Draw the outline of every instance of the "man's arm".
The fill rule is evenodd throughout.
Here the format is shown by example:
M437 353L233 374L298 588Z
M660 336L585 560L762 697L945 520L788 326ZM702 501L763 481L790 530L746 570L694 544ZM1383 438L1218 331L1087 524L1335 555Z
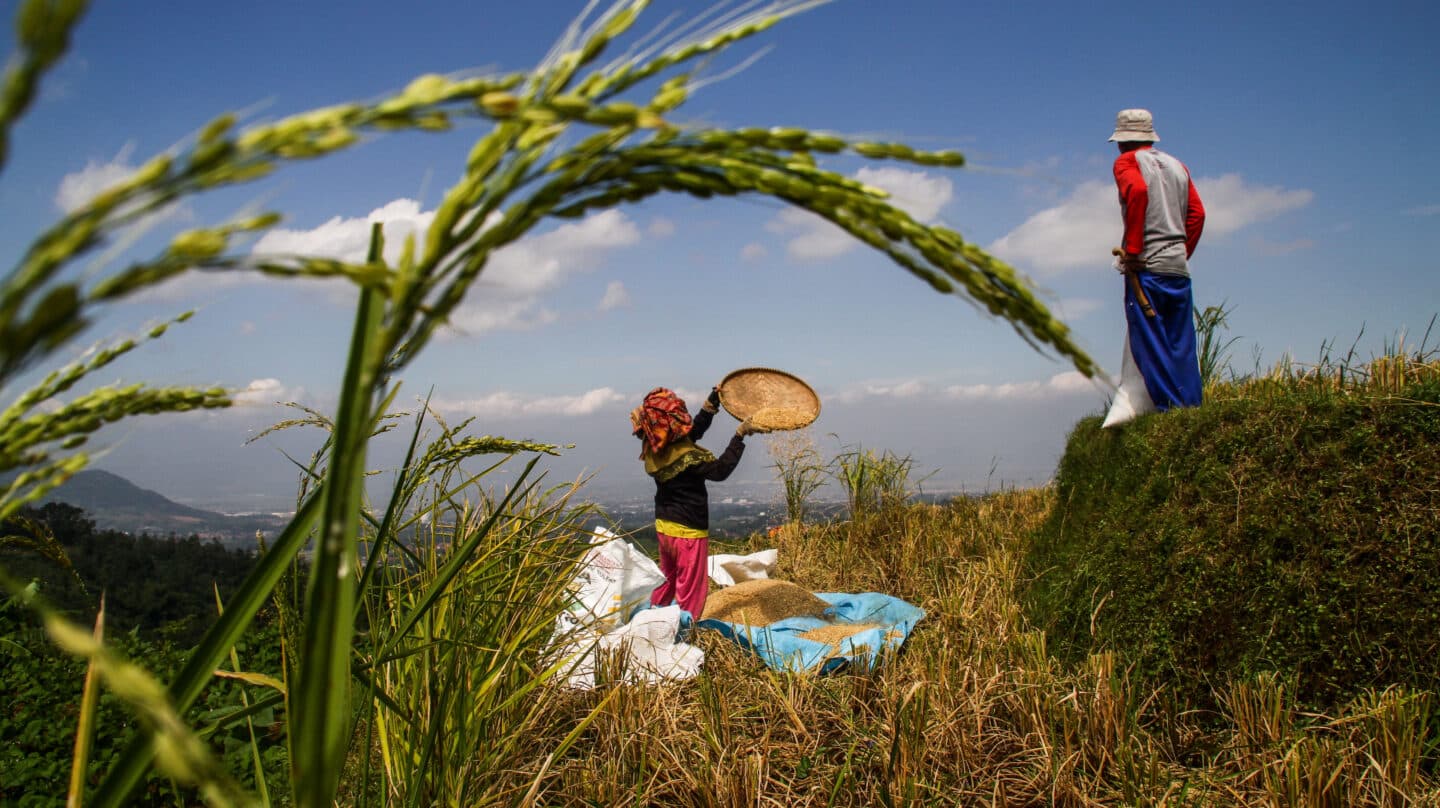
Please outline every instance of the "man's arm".
M1148 188L1132 151L1118 156L1114 166L1114 173L1120 200L1124 225L1124 234L1120 245L1127 255L1139 255L1143 253L1145 220L1148 206Z
M1192 180L1189 185L1185 231L1187 258L1192 255L1202 234L1205 221L1205 211L1200 197Z

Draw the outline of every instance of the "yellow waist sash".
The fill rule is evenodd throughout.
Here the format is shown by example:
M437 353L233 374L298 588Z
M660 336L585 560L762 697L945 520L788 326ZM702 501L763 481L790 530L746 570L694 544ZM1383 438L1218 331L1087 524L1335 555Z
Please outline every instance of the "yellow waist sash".
M657 519L655 523L657 532L678 538L689 539L701 539L708 538L708 531L689 527L673 521L661 519Z

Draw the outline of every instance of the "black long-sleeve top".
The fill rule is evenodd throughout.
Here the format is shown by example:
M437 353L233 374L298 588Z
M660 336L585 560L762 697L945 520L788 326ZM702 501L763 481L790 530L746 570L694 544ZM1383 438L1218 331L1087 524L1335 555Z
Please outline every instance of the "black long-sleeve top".
M738 463L745 449L743 438L737 434L730 441L724 452L713 461L696 464L666 481L656 483L655 507L656 519L675 522L690 528L708 531L708 495L705 481L722 481L728 478ZM699 440L709 428L715 413L703 409L694 417L689 439Z

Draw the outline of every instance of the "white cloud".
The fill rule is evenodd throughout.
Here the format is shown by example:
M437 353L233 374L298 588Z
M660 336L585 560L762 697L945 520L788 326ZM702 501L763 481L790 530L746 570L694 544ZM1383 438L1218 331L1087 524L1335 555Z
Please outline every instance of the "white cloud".
M1285 242L1273 242L1261 237L1257 237L1251 240L1251 248L1258 254L1272 257L1281 256L1313 248L1316 243L1310 239L1297 239Z
M876 168L862 167L855 176L862 182L882 189L891 194L891 203L907 212L916 219L923 222L933 221L943 207L953 196L953 183L948 177L935 176L923 171L912 171L891 167Z
M600 311L606 311L629 305L630 301L629 293L623 283L619 281L613 281L608 284L603 297L598 306Z
M857 172L856 179L890 193L890 202L921 222L932 222L943 207L953 196L953 183L946 177L891 167L877 168L864 167ZM808 261L832 258L851 251L858 243L854 238L818 215L796 208L789 208L782 212L766 226L768 231L788 236L787 254L794 259Z
M1433 216L1440 215L1440 204L1429 204L1410 208L1404 211L1405 215L1416 216Z
M740 252L740 256L743 261L750 262L761 260L768 255L768 249L758 242L752 242L745 245Z
M510 294L532 295L558 286L568 274L594 267L601 252L637 244L640 240L640 231L621 211L610 209L587 217L579 222L569 223L543 234L527 238L497 251L490 260L479 281L479 285Z
M992 384L954 385L942 388L936 388L920 379L864 383L828 396L827 400L845 404L855 404L863 401L879 399L904 400L946 400L979 401L1035 400L1099 391L1101 383L1094 382L1075 371L1067 371L1055 375L1046 380Z
M137 168L126 162L128 148L111 161L103 163L89 161L84 169L66 175L61 179L54 198L55 205L62 211L68 214L78 209L98 194L133 175Z
M502 330L515 331L528 331L556 322L560 317L555 311L541 306L535 299L526 298L515 300L503 300L493 299L480 302L467 302L460 305L450 317L451 324L464 333L473 335Z
M1309 190L1288 190L1277 187L1247 185L1238 174L1227 174L1217 178L1195 180L1207 213L1205 231L1206 236L1225 236L1246 227L1308 205L1315 195Z
M314 228L306 230L276 229L269 231L258 240L252 249L254 255L294 255L330 258L351 263L363 263L367 255L373 223L382 221L385 239L385 258L391 261L397 260L402 251L405 238L413 233L421 234L433 220L435 211L421 211L418 201L403 198L392 201L362 217L348 218L337 216Z
M957 385L946 388L943 392L946 397L961 400L986 400L997 401L1021 399L1037 399L1056 396L1099 391L1098 383L1087 378L1075 370L1055 374L1049 380L998 384Z
M288 388L275 378L253 379L244 389L237 392L231 398L236 407L267 406L302 399L305 391L301 388Z
M1120 221L1114 185L1098 181L1088 181L1078 186L1059 205L1040 211L988 247L998 257L1024 268L1048 273L1091 264L1107 267L1109 250L1120 240Z
M497 330L526 330L555 322L560 316L540 304L542 294L561 285L572 274L594 268L606 252L638 243L641 231L619 210L607 210L536 236L528 237L495 252L465 301L451 314L450 323L458 330L472 335ZM416 200L397 199L361 217L347 218L337 216L310 230L273 230L258 240L251 253L321 256L352 262L362 262L368 249L372 222L384 222L387 260L398 259L405 237L414 232L419 239L434 220L434 211L423 211Z
M923 381L915 379L890 382L877 382L865 383L843 391L830 397L841 403L855 403L866 399L881 398L904 399L915 398L931 392L929 388Z
M498 392L472 399L438 400L431 401L431 406L441 411L488 418L509 418L544 415L565 416L571 417L589 415L625 401L626 397L609 387L595 389L576 395L528 397L512 392Z
M641 236L637 226L620 211L611 209L589 216L578 222L568 223L552 231L520 241L496 252L466 299L451 316L451 323L464 333L477 334L493 330L531 328L558 320L556 313L540 308L540 298L544 293L561 285L570 275L594 268L607 252L639 243Z
M1063 319L1080 319L1103 308L1105 302L1092 298L1064 298L1056 302L1054 307Z
M834 257L846 253L854 247L853 238L819 216L799 208L788 208L782 212L766 226L769 231L790 237L786 247L787 254L796 260L816 261Z
M657 217L650 222L647 228L647 233L652 236L658 238L664 238L673 235L676 230L676 225L672 220L662 217Z
M1108 268L1111 262L1110 249L1119 243L1122 231L1118 201L1113 183L1095 180L1082 183L1057 205L1040 211L990 245L989 251L1022 268L1052 275L1081 267ZM1206 208L1207 218L1203 240L1222 238L1243 228L1305 206L1314 198L1311 191L1248 184L1237 174L1227 174L1216 178L1197 178L1195 182Z
M112 159L106 162L88 161L84 169L64 175L59 182L53 201L57 208L67 214L76 211L102 192L130 178L140 167L130 164L129 159L133 151L133 144L128 144ZM148 214L130 226L130 232L120 238L119 242L127 244L137 238L150 228L167 219L189 217L188 209L177 203L171 203ZM128 209L122 207L121 214Z

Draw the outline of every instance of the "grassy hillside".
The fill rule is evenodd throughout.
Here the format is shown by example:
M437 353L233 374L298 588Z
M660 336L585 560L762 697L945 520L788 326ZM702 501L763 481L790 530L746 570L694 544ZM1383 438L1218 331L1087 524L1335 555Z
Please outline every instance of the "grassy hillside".
M424 656L386 673L378 685L420 719L411 727L389 725L400 713L361 710L342 784L343 803L431 804L440 794L463 795L465 805L636 806L1115 805L1436 805L1440 798L1430 691L1374 690L1324 715L1306 715L1284 680L1268 676L1216 684L1218 708L1198 715L1174 698L1172 688L1142 682L1126 654L1111 649L1065 661L1020 604L1033 536L1060 508L1052 488L956 500L947 506L890 504L850 521L786 528L771 537L752 536L747 548L778 547L779 576L818 591L884 591L918 604L929 612L900 653L878 668L822 677L775 673L709 631L696 637L709 656L698 679L660 686L605 684L590 693L534 685L533 663L554 619L524 619L501 593L530 574L486 566L425 626ZM446 559L437 555L412 582L396 582L386 603L397 618ZM565 537L546 526L548 518L530 509L522 526ZM554 579L553 547L532 562ZM512 673L495 674L497 657L511 657ZM416 746L397 749L393 738L409 734ZM79 666L61 675L78 688Z
M903 649L879 669L816 677L772 672L711 633L698 635L709 656L699 679L662 687L608 686L587 694L555 694L521 762L492 779L487 791L499 805L529 794L542 805L818 806L933 805L1398 805L1440 799L1434 778L1436 735L1428 725L1428 695L1396 690L1370 694L1328 716L1302 716L1290 690L1274 677L1219 685L1222 705L1214 715L1199 717L1170 698L1169 690L1138 682L1125 655L1106 650L1070 663L1056 657L1017 599L1032 534L1053 511L1054 490L1012 492L940 506L894 506L857 521L786 529L772 538L754 537L749 547L778 546L781 576L817 591L883 591L906 598L930 612ZM581 733L573 749L553 758L547 752L571 731Z
M1396 684L1433 689L1440 674L1440 472L1440 382L1422 370L1384 390L1335 378L1271 378L1218 387L1205 407L1146 418L1122 428L1102 431L1097 417L1080 422L1072 434L1058 473L1058 504L1026 557L1035 585L1029 590L1031 613L1048 629L1055 649L1073 661L1100 647L1115 649L1137 666L1137 675L1178 688L1189 698L1205 704L1213 685L1278 670L1304 705L1330 710L1368 687Z

